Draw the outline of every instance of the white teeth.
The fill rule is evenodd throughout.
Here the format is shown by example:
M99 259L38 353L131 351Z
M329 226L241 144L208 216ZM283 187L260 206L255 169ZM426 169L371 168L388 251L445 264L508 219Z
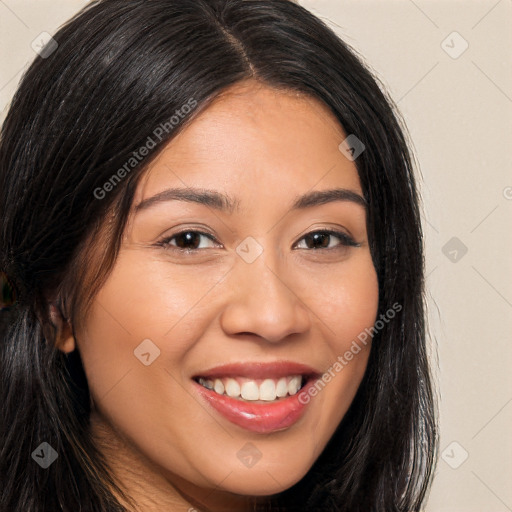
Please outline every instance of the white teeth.
M226 393L229 397L238 398L240 395L240 391L241 391L239 383L235 380L231 378L229 378L226 383L225 388Z
M290 381L288 384L288 393L291 395L295 395L299 390L301 386L301 377L299 376L294 376Z
M288 393L288 387L286 378L281 378L277 383L276 389L276 393L277 397L283 397L287 395Z
M259 391L259 399L266 401L272 401L276 399L276 386L275 382L271 379L265 379L260 386Z
M219 379L215 379L214 384L214 389L216 393L220 394L224 394L225 388L223 382Z
M241 389L241 397L246 400L258 400L260 392L257 384L253 381L249 381L242 384Z
M199 384L221 395L226 395L232 398L242 399L248 401L266 401L271 402L277 399L295 395L300 390L302 382L302 376L297 375L286 377L282 377L278 379L273 379L269 378L257 381L248 379L244 377L230 378L217 378L213 380L202 378L198 379Z

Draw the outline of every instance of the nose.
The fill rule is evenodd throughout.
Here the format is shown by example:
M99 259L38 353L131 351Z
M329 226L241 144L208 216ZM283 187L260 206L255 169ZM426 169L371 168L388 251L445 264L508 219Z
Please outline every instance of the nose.
M276 343L287 338L290 334L300 334L308 331L311 324L311 309L301 300L299 292L288 280L290 273L280 271L285 264L282 260L278 266L273 264L271 269L261 254L254 262L237 261L234 268L225 282L224 286L230 287L229 299L221 316L221 323L225 332L230 335L243 334L252 334L272 343Z

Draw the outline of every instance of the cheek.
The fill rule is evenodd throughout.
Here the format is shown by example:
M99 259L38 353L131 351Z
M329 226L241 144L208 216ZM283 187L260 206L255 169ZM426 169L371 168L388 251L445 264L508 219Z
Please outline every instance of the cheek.
M301 289L308 290L302 298L321 322L320 326L333 351L340 353L344 352L358 336L367 329L373 326L377 316L379 295L377 276L369 252L364 252L340 265L334 265L328 270L323 269L316 274L306 273L306 277L302 277Z
M208 424L204 422L210 418L183 388L182 373L187 366L183 363L195 341L206 328L210 320L200 313L197 294L206 293L180 279L173 279L172 288L163 280L164 276L151 275L149 265L139 286L135 285L128 258L124 258L116 267L106 283L95 299L86 322L87 329L79 335L79 348L95 409L103 419L142 453L163 467L172 467L174 471L191 479L196 476L191 468L200 456L194 450ZM111 436L106 442L106 450L122 451L115 438ZM212 288L202 282L201 287ZM202 278L197 278L198 285Z
M336 373L345 372L346 378L339 381L347 381L345 385L350 388L354 387L354 394L365 371L371 345L370 329L374 326L378 310L379 293L377 276L369 252L366 257L358 260L340 276L339 281L333 278L330 293L327 298L328 305L326 304L329 325L334 326L335 335L330 337L332 349L336 356L333 366Z
M229 268L201 268L183 265L179 269L161 257L150 256L141 258L137 250L123 250L119 255L114 268L107 281L97 295L86 322L88 343L83 343L82 352L94 359L104 359L108 355L118 363L125 361L133 362L134 351L144 339L154 340L169 355L176 358L184 356L189 348L190 339L197 337L209 322L208 311L208 294L222 278Z
M330 326L332 324L336 333L336 339L339 345L338 350L342 350L362 333L373 325L376 319L378 308L378 282L373 266L361 265L360 268L356 268L342 276L338 282L333 278L330 292L326 298L326 309Z
M369 252L357 259L355 258L336 268L330 273L323 272L321 279L319 275L315 281L323 286L316 288L317 292L308 294L305 300L318 317L320 329L323 333L329 356L327 365L323 374L312 391L311 396L323 412L319 417L315 427L331 436L348 409L358 389L365 372L371 347L371 330L377 317L379 293L377 276Z
M86 329L76 336L94 406L113 423L121 426L135 438L144 439L151 445L152 439L145 439L148 431L144 418L149 418L158 410L163 424L168 428L176 422L169 410L188 411L192 416L198 412L190 409L190 402L180 385L187 368L186 361L190 351L212 321L211 311L206 300L208 293L222 277L222 271L199 270L184 266L180 272L169 272L168 262L138 256L136 251L121 251L114 268L107 281L96 296L85 323Z

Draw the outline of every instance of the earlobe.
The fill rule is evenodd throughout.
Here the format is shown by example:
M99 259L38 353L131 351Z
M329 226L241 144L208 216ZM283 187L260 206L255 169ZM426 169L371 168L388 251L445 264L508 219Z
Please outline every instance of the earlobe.
M66 330L62 331L61 336L57 338L56 347L67 354L74 351L76 347L75 340L70 327L68 323L66 322L65 326Z
M55 347L64 352L69 353L75 351L76 345L72 329L69 320L64 319L60 311L56 305L52 303L50 306L50 318L53 324L57 329L55 341Z

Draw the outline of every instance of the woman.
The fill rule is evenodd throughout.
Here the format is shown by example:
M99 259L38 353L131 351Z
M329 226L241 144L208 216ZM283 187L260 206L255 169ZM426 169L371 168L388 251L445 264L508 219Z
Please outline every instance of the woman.
M437 443L434 401L425 339L422 238L418 198L408 147L394 107L350 48L309 11L286 0L105 0L90 4L55 34L55 42L28 69L17 91L2 129L0 152L1 267L16 290L17 301L2 341L1 511L240 510L419 511L431 482Z

